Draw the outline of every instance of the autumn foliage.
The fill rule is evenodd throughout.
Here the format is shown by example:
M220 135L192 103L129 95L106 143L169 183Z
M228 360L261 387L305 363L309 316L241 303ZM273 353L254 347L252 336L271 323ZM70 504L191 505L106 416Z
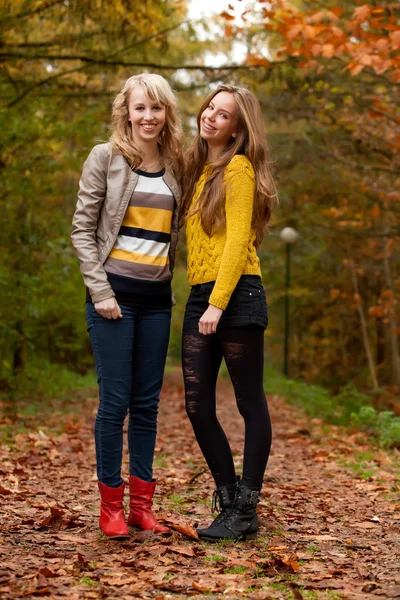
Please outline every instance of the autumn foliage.
M0 3L1 64L0 87L2 144L0 150L0 171L3 184L0 249L2 257L0 296L0 382L5 389L20 389L19 379L24 377L30 390L48 383L41 375L44 364L86 373L93 363L83 317L84 290L68 237L81 165L93 144L107 139L111 98L126 77L144 69L165 74L177 90L188 141L194 116L210 84L223 80L247 86L255 91L263 108L280 195L280 205L260 253L271 320L266 335L267 361L281 371L284 333L285 254L278 230L289 224L301 233L292 250L290 297L290 376L329 387L336 393L351 381L364 392L373 391L377 404L400 410L399 322L400 258L398 249L400 184L399 9L395 2L357 2L284 1L236 2L236 12L229 3L217 22L221 30L203 26L215 39L201 39L193 23L187 21L186 2L58 1L20 0ZM184 274L185 250L182 235L174 287L180 303L175 309L170 356L179 360L181 319L185 300ZM227 63L237 41L248 51L244 60L220 69L210 64L209 54L225 52Z
M282 202L278 222L288 222L299 230L306 239L319 245L322 262L315 271L306 268L308 282L301 272L297 276L298 283L292 316L303 321L296 323L292 359L293 369L307 379L310 372L331 382L344 383L348 377L359 380L364 365L368 368L371 388L393 383L392 392L397 396L400 386L399 339L399 277L396 242L399 231L399 183L400 116L399 107L400 57L400 9L396 2L369 3L351 2L341 4L312 2L303 10L296 2L278 1L257 3L258 8L245 6L235 14L232 6L223 14L231 35L248 41L249 53L246 61L250 68L261 65L266 75L258 77L258 91L273 133L278 119L286 119L286 142L293 150L289 159L287 149L283 152L284 160L277 166ZM275 107L274 100L278 90L281 105ZM304 264L307 252L298 245ZM317 289L320 302L314 302L312 298ZM342 266L339 270L332 268L333 263Z

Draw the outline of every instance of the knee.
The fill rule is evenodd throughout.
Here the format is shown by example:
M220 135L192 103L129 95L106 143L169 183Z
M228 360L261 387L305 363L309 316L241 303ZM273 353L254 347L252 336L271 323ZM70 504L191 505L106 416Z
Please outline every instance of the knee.
M106 400L101 402L99 407L98 414L98 418L103 421L115 421L123 423L127 414L128 410L128 404L120 402L114 402Z
M209 408L203 404L198 396L192 396L188 395L190 396L186 396L186 404L185 402L186 413L193 426L198 425L203 425L209 423L216 418L215 410Z
M193 398L190 398L186 397L185 405L186 413L189 419L192 421L196 420L199 410L199 405L197 401Z
M135 421L148 422L153 422L157 421L158 413L158 407L159 403L157 398L153 402L135 403L131 404L129 411L131 419Z
M246 422L254 419L254 420L264 424L270 419L269 415L268 406L266 401L264 392L260 393L257 393L253 395L237 394L236 397L237 407L240 414Z

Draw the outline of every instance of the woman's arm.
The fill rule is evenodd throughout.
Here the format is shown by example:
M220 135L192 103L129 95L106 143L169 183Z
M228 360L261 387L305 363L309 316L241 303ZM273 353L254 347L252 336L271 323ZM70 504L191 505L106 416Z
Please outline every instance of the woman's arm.
M88 288L93 302L97 303L114 297L114 293L108 281L106 273L99 258L96 237L99 216L106 195L107 185L107 168L109 156L104 144L93 148L84 164L79 185L78 200L72 223L72 229L71 238L79 260L82 276L85 284Z
M255 187L255 181L254 172L250 164L236 165L228 172L225 180L226 192L225 204L226 220L226 240L215 285L209 300L209 306L199 321L199 332L205 335L215 333L220 319L226 307L242 273L247 260L248 247L250 239Z
M255 181L254 172L250 164L238 169L239 165L226 176L226 198L225 202L226 216L226 240L215 285L209 300L210 304L224 311L244 269L247 260L248 250L250 240L255 188Z

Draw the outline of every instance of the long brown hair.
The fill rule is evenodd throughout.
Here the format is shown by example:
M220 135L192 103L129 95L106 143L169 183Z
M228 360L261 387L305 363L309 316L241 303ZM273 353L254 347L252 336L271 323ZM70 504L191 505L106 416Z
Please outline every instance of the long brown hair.
M270 166L269 153L264 128L264 123L260 105L253 93L246 89L226 84L222 84L207 96L202 105L197 116L197 124L199 132L201 115L215 96L222 91L229 92L234 96L238 110L238 122L236 130L236 137L232 137L225 148L216 161L209 165L206 182L202 192L195 207L190 208L190 204L194 195L196 184L202 173L207 160L208 144L198 133L193 143L185 154L184 196L181 215L181 225L185 222L188 216L200 211L203 230L210 236L224 226L225 222L224 202L225 198L224 177L224 170L229 163L236 154L245 155L250 161L255 172L256 182L253 211L252 226L256 234L256 248L261 244L266 226L271 216L272 211L278 200L276 187Z
M112 122L112 134L110 138L113 150L123 155L134 169L141 164L143 157L141 150L134 143L128 113L130 95L133 89L139 86L143 88L145 94L149 100L166 106L166 120L158 140L158 144L162 161L170 166L176 176L180 179L182 167L182 156L183 134L180 119L177 112L176 101L174 94L168 82L161 76L157 74L139 74L131 77L125 82L124 86L114 99L111 118Z

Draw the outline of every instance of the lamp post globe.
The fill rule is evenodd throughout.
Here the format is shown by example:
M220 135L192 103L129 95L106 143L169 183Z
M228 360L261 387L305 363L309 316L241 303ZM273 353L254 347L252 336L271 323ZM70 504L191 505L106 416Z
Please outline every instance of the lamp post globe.
M298 238L299 234L294 228L290 227L286 227L281 230L280 235L281 238L285 243L290 244L294 243Z

